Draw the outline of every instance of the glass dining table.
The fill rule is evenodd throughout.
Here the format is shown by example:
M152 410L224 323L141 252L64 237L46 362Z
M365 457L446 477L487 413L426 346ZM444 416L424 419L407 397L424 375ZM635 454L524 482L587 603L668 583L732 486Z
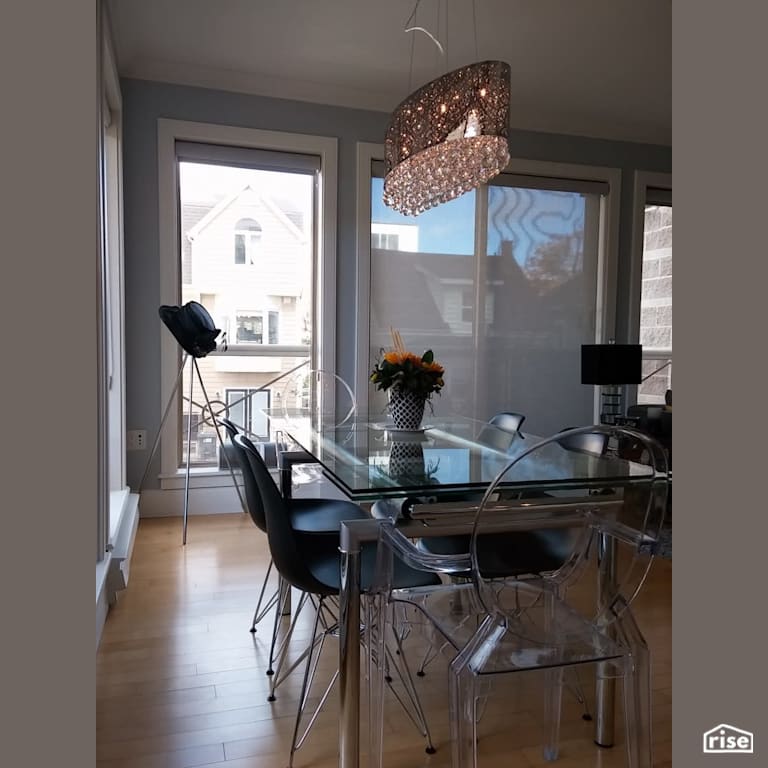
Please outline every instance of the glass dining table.
M537 436L519 432L510 433L483 422L460 416L425 416L423 428L416 431L397 430L380 415L319 413L300 409L265 409L273 435L286 434L296 447L278 452L282 493L291 494L291 469L296 462L320 464L324 475L347 496L358 503L410 498L407 517L397 522L404 535L418 537L470 532L477 505L460 500L463 493L478 496L513 459L539 440ZM341 565L339 680L340 684L340 768L360 767L359 723L360 703L360 554L363 543L377 540L379 519L342 522L340 543ZM598 456L554 444L533 463L517 473L513 491L540 491L567 497L569 491L583 493L591 489L618 489L646 476L646 468L616 455ZM605 747L613 744L615 681L609 678L597 680L595 741ZM599 544L599 593L607 594L614 565L614 550L609 536Z
M264 409L263 413L269 417L271 434L285 433L300 449L281 451L277 466L288 475L294 463L311 461L322 466L324 476L353 501L364 502L411 496L429 497L435 500L452 495L482 491L511 460L531 446L540 437L520 432L511 433L481 421L457 415L428 417L420 430L397 430L381 416L370 416L354 413L339 421L334 414L312 414L302 409ZM521 476L521 488L561 489L599 487L630 478L639 467L622 459L600 457L553 446L546 456L527 469L527 476ZM291 493L290 484L285 477L283 491Z

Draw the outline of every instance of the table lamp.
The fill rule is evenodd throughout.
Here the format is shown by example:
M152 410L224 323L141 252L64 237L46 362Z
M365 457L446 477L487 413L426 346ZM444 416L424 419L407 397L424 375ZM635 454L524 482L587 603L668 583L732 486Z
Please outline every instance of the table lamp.
M616 424L618 418L623 415L622 402L622 385L642 383L642 344L621 344L609 343L607 344L586 344L581 346L581 383L601 386L601 396L602 400L600 421L605 424Z

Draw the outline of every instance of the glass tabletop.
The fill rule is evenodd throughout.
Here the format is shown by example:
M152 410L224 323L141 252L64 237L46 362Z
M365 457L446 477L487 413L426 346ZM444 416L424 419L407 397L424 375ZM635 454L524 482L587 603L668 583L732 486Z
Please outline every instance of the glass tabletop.
M353 499L362 501L415 494L426 496L444 496L452 493L483 490L512 459L540 440L538 436L522 433L510 433L480 421L458 416L425 416L422 429L415 431L398 430L382 415L370 416L356 413L337 422L333 414L323 415L300 409L263 409L270 420L272 432L283 431L321 465L329 478ZM567 489L629 484L648 475L648 467L616 457L598 457L554 444L530 459L524 458L516 468L514 486L523 490L527 488Z

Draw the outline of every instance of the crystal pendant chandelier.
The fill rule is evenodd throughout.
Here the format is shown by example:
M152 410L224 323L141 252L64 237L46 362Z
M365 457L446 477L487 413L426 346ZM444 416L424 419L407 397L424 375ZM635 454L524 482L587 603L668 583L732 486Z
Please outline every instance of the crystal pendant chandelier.
M416 215L438 204L454 199L496 176L509 162L507 135L510 94L510 66L502 61L484 61L454 70L418 89L398 106L392 116L385 138L385 159L384 204L406 215Z

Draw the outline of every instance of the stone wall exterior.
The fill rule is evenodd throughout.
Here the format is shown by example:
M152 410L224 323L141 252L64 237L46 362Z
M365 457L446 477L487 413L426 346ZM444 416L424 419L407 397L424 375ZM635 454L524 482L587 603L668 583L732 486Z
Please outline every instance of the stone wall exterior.
M640 341L646 349L672 350L672 206L648 205L645 210L640 329ZM665 390L671 389L672 364L650 378L639 387L638 403L663 403ZM643 362L643 377L647 375L664 364L665 359L652 359Z

